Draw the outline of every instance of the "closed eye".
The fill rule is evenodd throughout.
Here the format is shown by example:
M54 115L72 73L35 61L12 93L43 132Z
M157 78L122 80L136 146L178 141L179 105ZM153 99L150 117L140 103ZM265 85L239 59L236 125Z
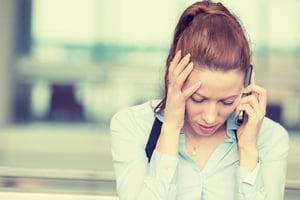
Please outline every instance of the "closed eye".
M196 103L201 103L205 101L205 98L201 98L197 99L198 98L191 97L191 100Z
M221 101L222 104L226 106L229 106L233 104L235 102L231 102Z
M219 99L218 103L219 101L222 104L226 106L230 106L233 105L238 96L239 95L233 95L223 99ZM210 99L200 94L196 93L190 97L193 102L196 103L202 103L207 100L208 100Z

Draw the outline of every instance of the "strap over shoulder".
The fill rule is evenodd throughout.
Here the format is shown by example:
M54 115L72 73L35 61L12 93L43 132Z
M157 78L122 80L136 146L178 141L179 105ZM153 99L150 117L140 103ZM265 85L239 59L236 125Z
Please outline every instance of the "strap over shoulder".
M146 154L148 158L148 162L150 162L153 152L156 146L157 141L159 137L161 130L162 123L159 119L155 117L155 119L153 123L151 131L148 139L147 144L145 148Z

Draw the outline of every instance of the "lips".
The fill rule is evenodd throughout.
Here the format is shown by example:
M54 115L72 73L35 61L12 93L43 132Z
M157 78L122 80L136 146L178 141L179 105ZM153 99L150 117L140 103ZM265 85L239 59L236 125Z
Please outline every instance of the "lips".
M202 132L207 134L211 133L215 131L217 127L216 125L214 126L206 126L198 124L198 126L201 131Z

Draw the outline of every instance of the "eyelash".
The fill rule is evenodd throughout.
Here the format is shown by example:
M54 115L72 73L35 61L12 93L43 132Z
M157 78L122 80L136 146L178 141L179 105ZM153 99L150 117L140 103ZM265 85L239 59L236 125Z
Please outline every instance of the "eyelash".
M228 106L230 106L234 103L232 102L227 102L221 101L223 105Z
M198 100L192 97L191 96L191 100L196 103L201 103L205 101L207 99L204 99ZM220 101L223 105L227 106L231 106L234 102L230 102Z
M191 96L191 100L196 103L201 103L205 101L205 99L198 100L192 97Z

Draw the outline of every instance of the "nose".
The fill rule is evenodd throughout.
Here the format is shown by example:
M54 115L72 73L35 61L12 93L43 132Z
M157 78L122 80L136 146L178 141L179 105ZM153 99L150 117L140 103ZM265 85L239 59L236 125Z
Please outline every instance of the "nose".
M212 125L216 122L218 113L217 109L217 105L214 103L209 103L208 105L207 103L207 107L206 105L203 113L203 118L204 122L208 125Z

